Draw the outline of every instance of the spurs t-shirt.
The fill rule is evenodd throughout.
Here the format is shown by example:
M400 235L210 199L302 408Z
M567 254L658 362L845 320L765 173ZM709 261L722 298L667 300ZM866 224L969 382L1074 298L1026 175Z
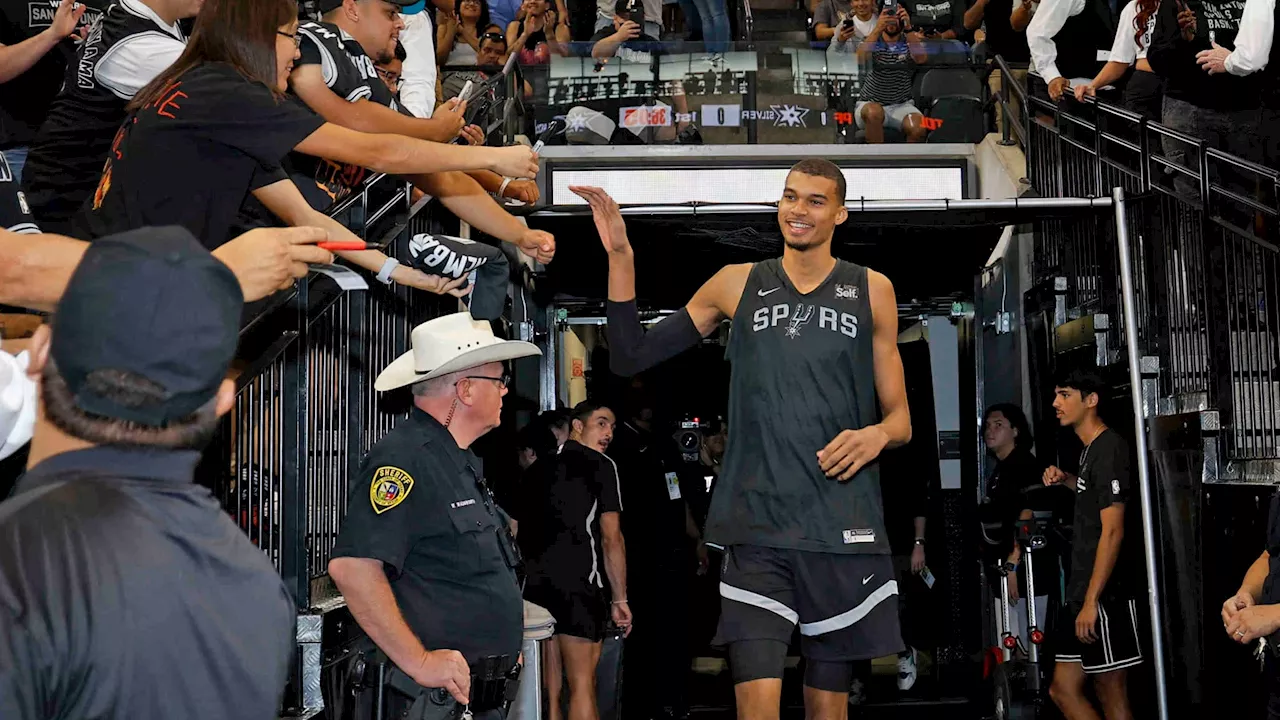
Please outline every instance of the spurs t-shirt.
M1106 429L1082 451L1074 515L1072 541L1072 558L1067 589L1068 602L1083 603L1090 582L1102 529L1101 512L1115 504L1131 504L1133 490L1129 450L1125 442L1114 430ZM1141 531L1129 520L1139 516L1137 507L1125 507L1125 532L1118 557L1102 595L1102 599L1127 599L1133 597L1136 585L1141 585L1140 567L1134 556L1134 548L1141 543Z
M145 226L181 225L189 230L210 250L230 240L240 209L253 190L287 178L280 164L287 153L324 124L324 120L293 99L273 93L266 85L245 78L228 64L208 62L183 74L153 101L127 118L113 143L97 190L77 219L75 233L86 240Z

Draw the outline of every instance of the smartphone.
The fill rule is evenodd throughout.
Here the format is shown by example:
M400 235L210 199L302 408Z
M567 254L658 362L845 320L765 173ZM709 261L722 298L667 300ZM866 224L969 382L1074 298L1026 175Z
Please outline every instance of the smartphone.
M899 5L898 0L885 0L884 6L884 10L896 15L898 11Z
M459 93L458 98L460 102L465 102L470 99L470 94L473 88L473 82L468 79Z
M928 588L931 589L937 580L926 565L922 570L920 574L921 578Z
M846 29L850 29L854 26L854 22L852 17L846 17L842 23L842 27Z

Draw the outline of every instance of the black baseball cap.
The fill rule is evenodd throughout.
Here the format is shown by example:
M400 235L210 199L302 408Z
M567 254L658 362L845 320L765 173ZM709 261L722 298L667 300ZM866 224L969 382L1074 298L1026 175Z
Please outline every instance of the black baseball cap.
M327 13L339 8L343 4L343 0L319 0L318 5L321 13ZM400 7L407 7L416 4L419 0L386 0L387 2Z
M615 7L615 14L620 17L629 17L632 12L643 13L643 6L640 0L617 0Z
M178 227L144 228L92 241L56 309L50 352L79 409L90 414L158 427L192 414L214 397L236 351L243 296L238 280L226 265L213 257L186 229ZM113 368L139 375L165 388L164 401L133 405L104 397L92 387L91 372Z

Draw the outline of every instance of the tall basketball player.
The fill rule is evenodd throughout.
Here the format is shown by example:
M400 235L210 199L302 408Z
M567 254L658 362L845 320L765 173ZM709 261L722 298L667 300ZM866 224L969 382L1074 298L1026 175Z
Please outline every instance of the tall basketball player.
M636 312L634 258L618 205L599 188L570 188L590 203L595 223L609 256L608 334L614 372L634 375L697 344L727 318L733 320L728 353L732 368L728 425L731 430L719 484L711 502L706 539L727 547L721 585L722 611L716 642L728 648L740 720L778 719L783 670L792 629L799 624L805 665L805 701L809 720L845 719L854 661L894 654L902 649L898 626L895 576L884 527L876 459L884 449L907 443L911 432L902 365L897 348L897 309L893 286L883 274L834 258L831 248L834 227L847 219L844 174L827 160L807 159L791 168L777 213L786 248L781 259L724 267L699 290L683 310L645 331Z

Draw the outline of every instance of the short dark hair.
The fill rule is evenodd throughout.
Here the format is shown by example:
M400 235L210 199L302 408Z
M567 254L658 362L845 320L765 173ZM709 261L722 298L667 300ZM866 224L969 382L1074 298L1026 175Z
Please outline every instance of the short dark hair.
M550 428L537 420L535 420L524 427L517 435L517 450L532 450L538 458L554 454L557 445L555 437Z
M141 446L179 450L202 450L215 435L219 424L216 408L217 397L212 398L192 414L161 426L150 426L126 420L98 415L81 410L76 404L75 395L50 358L42 371L41 395L45 416L54 426L67 435L99 445ZM167 394L163 387L143 376L127 371L112 369L102 369L89 372L84 386L92 388L96 395L124 406L135 406L164 401Z
M1055 387L1060 388L1077 390L1083 398L1090 394L1097 394L1099 407L1103 401L1108 387L1104 380L1096 373L1085 369L1075 369L1060 373L1055 382Z
M394 56L395 59L403 63L407 60L407 51L400 40L397 40L395 45Z
M1000 413L1018 433L1015 439L1015 448L1024 449L1031 447L1034 440L1030 426L1025 414L1019 406L1011 403L998 403L987 408L983 418L984 429L991 416L995 413Z
M549 430L553 430L557 428L571 428L571 419L568 413L558 410L549 410L542 413L537 417L537 421Z
M584 400L574 407L571 413L571 420L581 422L585 425L588 420L598 411L608 409L606 405L598 404L589 400Z
M805 158L792 167L790 172L797 172L814 177L823 177L834 181L836 185L836 200L841 206L846 202L847 185L845 177L839 167L830 161L822 158Z

